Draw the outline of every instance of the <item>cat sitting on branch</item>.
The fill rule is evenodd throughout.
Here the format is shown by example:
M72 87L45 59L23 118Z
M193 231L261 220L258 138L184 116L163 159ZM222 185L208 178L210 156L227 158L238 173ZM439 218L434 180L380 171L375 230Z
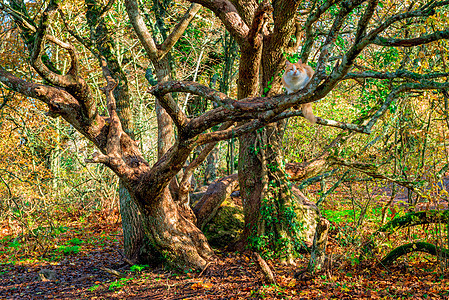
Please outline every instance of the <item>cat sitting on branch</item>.
M282 78L282 82L287 91L288 94L292 94L302 89L307 86L311 79L314 74L314 70L309 66L305 64L300 60L296 63L291 63L287 59L284 74ZM306 103L301 105L301 108L303 115L310 123L314 124L318 121L312 110L312 103Z

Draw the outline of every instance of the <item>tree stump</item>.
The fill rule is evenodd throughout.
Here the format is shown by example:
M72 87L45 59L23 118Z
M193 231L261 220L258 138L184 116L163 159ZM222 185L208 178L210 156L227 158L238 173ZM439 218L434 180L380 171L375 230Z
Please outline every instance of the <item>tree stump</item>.
M322 268L324 264L326 256L326 249L328 236L328 232L330 224L329 221L322 217L321 218L317 225L312 248L311 257L308 266L308 272L312 273Z

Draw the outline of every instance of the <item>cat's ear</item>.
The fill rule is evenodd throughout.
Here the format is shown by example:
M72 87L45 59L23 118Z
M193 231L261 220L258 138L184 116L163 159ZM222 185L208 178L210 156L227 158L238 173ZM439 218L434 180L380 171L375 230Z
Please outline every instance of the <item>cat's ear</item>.
M291 65L293 63L290 63L289 59L288 61L287 59L285 64L287 67Z
M299 59L298 62L299 64L303 64L301 59Z

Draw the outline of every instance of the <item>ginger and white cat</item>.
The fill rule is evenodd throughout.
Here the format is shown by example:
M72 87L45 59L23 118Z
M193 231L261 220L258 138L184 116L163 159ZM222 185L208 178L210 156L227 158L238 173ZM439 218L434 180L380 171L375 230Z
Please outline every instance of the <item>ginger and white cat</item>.
M312 77L314 73L313 69L309 66L302 63L300 59L297 63L290 63L288 60L286 63L285 70L284 74L282 78L282 82L287 91L288 95L294 93L304 88L308 84ZM304 116L309 122L313 124L316 123L317 119L312 110L312 103L301 104L301 109Z

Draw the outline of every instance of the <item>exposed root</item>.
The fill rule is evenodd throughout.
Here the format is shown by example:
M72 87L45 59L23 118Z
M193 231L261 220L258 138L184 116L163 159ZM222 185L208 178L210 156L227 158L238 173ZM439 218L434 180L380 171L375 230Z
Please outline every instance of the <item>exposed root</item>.
M254 257L257 264L264 275L264 276L268 283L272 284L276 284L276 281L272 272L269 266L266 262L260 255L259 253L255 252L254 253Z

